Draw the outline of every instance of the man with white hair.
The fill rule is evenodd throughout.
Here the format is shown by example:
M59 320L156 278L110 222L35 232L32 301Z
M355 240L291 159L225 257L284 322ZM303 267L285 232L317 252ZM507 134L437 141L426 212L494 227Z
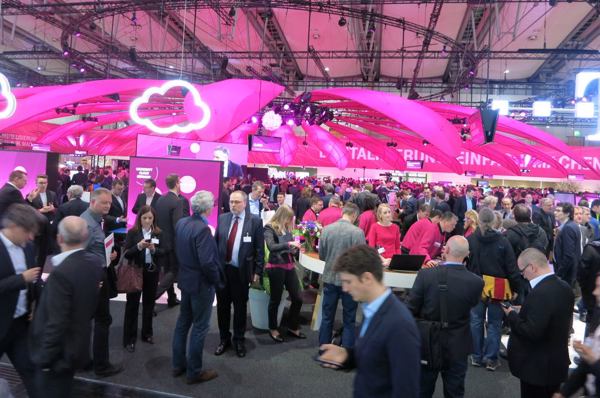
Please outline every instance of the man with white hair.
M175 229L175 244L174 248L179 262L179 281L178 286L181 291L181 307L174 334L172 347L173 353L173 377L187 373L187 384L201 383L218 377L217 371L202 368L202 357L204 341L209 329L209 325L216 289L222 282L218 249L209 227L207 218L212 213L214 206L214 195L208 191L199 191L192 197L191 204L193 213L191 217L182 218L177 223ZM189 346L186 350L189 329L191 328Z
M58 227L58 242L62 253L51 258L54 268L49 277L44 289L33 321L30 342L32 360L36 366L36 390L39 397L56 398L71 396L72 381L76 370L85 366L90 360L90 352L91 319L94 314L97 304L99 284L103 276L103 264L99 257L92 254L85 250L88 237L88 228L86 223L81 217L69 216L61 221Z
M58 225L62 219L68 216L80 216L89 207L88 203L82 200L83 191L83 187L79 185L71 185L67 191L68 202L61 204L57 209L54 221L54 225L58 227Z

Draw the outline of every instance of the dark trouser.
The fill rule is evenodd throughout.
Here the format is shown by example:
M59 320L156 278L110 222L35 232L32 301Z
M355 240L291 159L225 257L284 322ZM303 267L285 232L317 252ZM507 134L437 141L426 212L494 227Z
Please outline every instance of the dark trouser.
M6 353L12 364L20 376L26 388L28 394L34 398L35 387L34 380L35 368L30 358L28 346L28 334L29 322L26 315L13 320L5 336L0 341L0 359Z
M521 398L551 398L555 392L559 391L560 384L549 386L540 386L532 385L522 381L520 381L521 391Z
M102 286L99 291L97 307L94 316L93 356L94 368L97 370L101 370L109 366L109 329L112 322L112 318L110 314L110 307L109 290L107 280L106 268L104 271L102 282Z
M143 288L141 292L129 293L126 295L127 299L124 318L123 339L123 345L135 344L137 334L139 305L141 297L143 302L142 319L142 326L141 337L144 339L153 336L152 320L159 275L158 270L150 272L144 267L143 274Z
M159 281L156 293L156 299L160 298L166 291L168 295L168 301L171 302L178 298L175 293L173 285L176 280L178 271L178 264L176 256L173 250L167 254L168 259L167 263L163 268L164 273L163 278Z
M343 292L342 287L327 283L324 283L323 287L322 308L322 318L319 333L319 345L331 343L332 338L333 326L337 309L338 300L341 299L343 308L343 328L341 344L343 347L350 348L354 346L355 339L356 317L357 303L350 294Z
M300 295L301 287L295 269L287 270L280 268L267 269L271 291L268 310L269 322L269 329L273 330L277 329L277 314L284 286L288 290L291 300L291 305L289 311L288 328L292 330L299 330L299 316L302 305L302 299Z
M181 306L174 333L172 345L173 355L173 369L187 369L187 378L192 378L198 375L202 371L203 363L203 349L205 338L209 330L210 320L215 293L214 288L201 287L201 291L197 293L192 294L182 291ZM187 343L188 337L189 332L189 346Z
M467 357L463 360L451 361L446 368L440 371L436 370L430 370L423 367L421 369L421 398L429 398L433 396L435 390L436 382L439 373L441 372L443 382L444 398L457 398L464 397L465 389L465 379L467 368Z
M233 341L243 341L246 327L247 309L249 286L242 282L239 268L229 265L225 265L225 274L226 280L225 287L217 292L217 311L220 334L221 341L229 341L231 338L230 326L231 318L231 305L233 304L234 311L233 322Z
M42 369L36 369L35 378L35 383L38 395L34 396L40 398L68 398L72 396L72 387L74 375L75 372L71 370L60 372L55 372L51 370L47 371L42 371Z

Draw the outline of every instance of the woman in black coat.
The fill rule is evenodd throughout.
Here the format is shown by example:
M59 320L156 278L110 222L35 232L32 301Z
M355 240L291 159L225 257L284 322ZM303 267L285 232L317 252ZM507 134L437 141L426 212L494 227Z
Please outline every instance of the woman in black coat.
M143 268L143 288L141 292L127 293L127 299L124 319L123 344L127 351L134 353L137 333L139 304L141 296L143 303L141 340L146 343L153 344L153 335L152 322L161 262L165 258L166 252L161 247L161 230L157 227L155 210L151 206L144 205L139 210L135 224L127 233L123 249L125 258L138 267Z
M278 330L277 319L277 314L284 286L288 290L291 300L288 322L288 334L293 337L303 339L307 337L299 329L299 317L302 304L302 299L300 295L301 287L295 268L294 255L300 247L300 243L294 241L292 234L294 212L288 205L282 205L264 228L264 239L269 252L269 258L265 268L269 279L271 292L268 310L270 335L273 340L279 343L285 341Z

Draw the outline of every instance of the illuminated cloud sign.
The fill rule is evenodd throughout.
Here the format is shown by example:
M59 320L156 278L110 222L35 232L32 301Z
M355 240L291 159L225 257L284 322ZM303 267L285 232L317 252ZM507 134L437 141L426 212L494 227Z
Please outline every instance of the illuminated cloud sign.
M136 98L131 104L130 109L130 116L135 123L145 126L151 131L159 134L186 133L206 127L210 121L211 116L211 112L207 103L203 101L196 87L186 81L180 80L173 80L165 83L159 87L150 87L143 93L141 97ZM151 95L163 95L175 87L183 87L194 100L194 105L198 107L202 113L202 117L200 121L193 123L187 123L183 125L177 124L166 126L157 126L152 119L141 117L138 113L140 106L149 103Z
M15 113L17 104L16 98L11 91L10 85L8 79L4 75L0 73L0 93L1 97L5 99L6 104L5 108L0 112L0 119L6 119L11 117Z

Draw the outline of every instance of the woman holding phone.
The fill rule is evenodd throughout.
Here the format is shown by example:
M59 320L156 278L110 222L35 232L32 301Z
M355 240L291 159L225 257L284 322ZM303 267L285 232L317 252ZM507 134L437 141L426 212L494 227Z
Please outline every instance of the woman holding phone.
M152 322L160 268L162 259L166 259L165 252L160 246L161 240L161 230L157 227L155 210L149 206L145 205L140 208L134 225L127 233L123 249L125 257L135 266L143 268L143 288L141 292L127 293L127 299L124 318L123 345L127 351L134 352L137 334L139 303L141 296L143 301L141 340L146 343L153 344L153 333Z
M269 252L269 259L265 268L269 278L271 291L268 312L270 337L275 341L281 344L284 340L278 329L277 314L284 286L288 290L291 300L288 322L288 335L296 338L303 339L307 337L299 329L299 317L302 304L302 299L300 295L301 286L295 268L294 257L300 247L300 243L295 241L292 235L294 212L288 205L281 205L264 229L264 239Z

